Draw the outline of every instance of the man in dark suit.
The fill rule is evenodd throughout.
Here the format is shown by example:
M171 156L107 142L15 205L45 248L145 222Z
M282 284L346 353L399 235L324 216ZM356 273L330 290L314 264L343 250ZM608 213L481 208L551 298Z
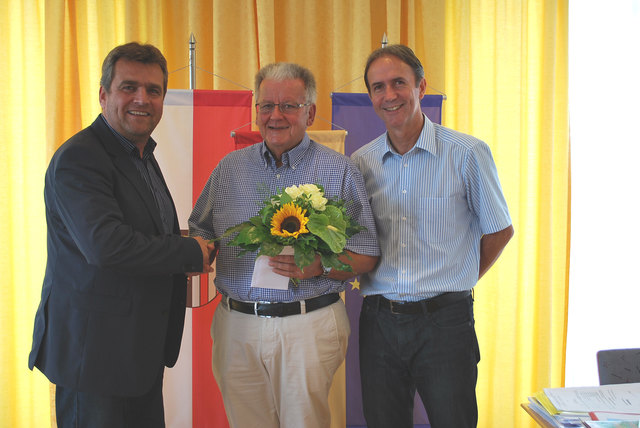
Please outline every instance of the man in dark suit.
M32 351L29 357L29 368L38 367L56 386L56 413L59 427L164 427L162 388L164 367L174 365L180 349L186 302L186 272L208 272L213 246L201 238L180 237L175 208L153 153L156 144L150 136L161 117L168 76L166 61L161 52L153 46L130 43L113 49L103 63L99 96L102 113L91 125L68 140L55 153L46 172L45 189L48 258L40 305L36 313Z

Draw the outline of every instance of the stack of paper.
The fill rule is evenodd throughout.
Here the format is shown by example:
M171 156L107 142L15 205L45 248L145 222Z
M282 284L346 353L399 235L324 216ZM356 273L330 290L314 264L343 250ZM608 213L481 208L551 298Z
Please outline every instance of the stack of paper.
M533 397L529 397L529 409L534 412L547 422L550 425L557 428L580 428L584 427L583 422L591 419L591 418L588 412L562 412L556 409L543 392L537 394Z
M587 428L638 428L640 422L636 421L585 421L584 424Z
M639 428L640 412L640 383L633 383L629 384L607 385L594 387L548 388L533 397L529 397L529 408L554 427L561 428L587 427L592 428Z

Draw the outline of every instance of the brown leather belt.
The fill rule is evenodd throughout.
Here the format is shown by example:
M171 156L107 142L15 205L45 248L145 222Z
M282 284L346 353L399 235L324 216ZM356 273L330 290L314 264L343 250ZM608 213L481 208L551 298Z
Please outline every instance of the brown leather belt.
M230 298L226 298L230 309L236 311L261 317L282 317L307 313L327 306L338 301L340 297L338 293L332 293L301 301L289 302L244 302L236 300Z
M381 310L388 310L394 314L417 314L422 313L426 314L431 313L471 296L471 290L459 292L450 292L439 295L432 298L413 302L395 301L387 299L381 295L366 296L367 304L377 307Z

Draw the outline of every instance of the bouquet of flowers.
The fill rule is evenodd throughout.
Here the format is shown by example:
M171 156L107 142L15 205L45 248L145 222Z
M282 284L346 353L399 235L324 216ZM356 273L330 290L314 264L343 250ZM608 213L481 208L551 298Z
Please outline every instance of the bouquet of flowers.
M305 184L288 187L263 201L262 206L257 216L226 230L221 239L237 233L228 245L242 247L239 257L250 251L258 251L258 256L277 256L286 245L294 248L294 262L302 270L313 262L316 254L320 254L323 266L345 271L352 271L351 267L338 259L339 255L345 254L344 249L347 239L366 228L359 225L346 214L345 201L334 198L325 199L322 185Z

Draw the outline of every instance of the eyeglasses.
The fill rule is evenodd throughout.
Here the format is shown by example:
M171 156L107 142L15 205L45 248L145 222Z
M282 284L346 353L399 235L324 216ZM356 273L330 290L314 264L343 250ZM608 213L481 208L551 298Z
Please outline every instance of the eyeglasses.
M282 114L293 114L297 112L300 108L311 105L311 103L300 103L296 104L288 103L278 103L280 104L272 103L257 103L255 105L258 113L266 115L271 114L274 112L276 105Z

